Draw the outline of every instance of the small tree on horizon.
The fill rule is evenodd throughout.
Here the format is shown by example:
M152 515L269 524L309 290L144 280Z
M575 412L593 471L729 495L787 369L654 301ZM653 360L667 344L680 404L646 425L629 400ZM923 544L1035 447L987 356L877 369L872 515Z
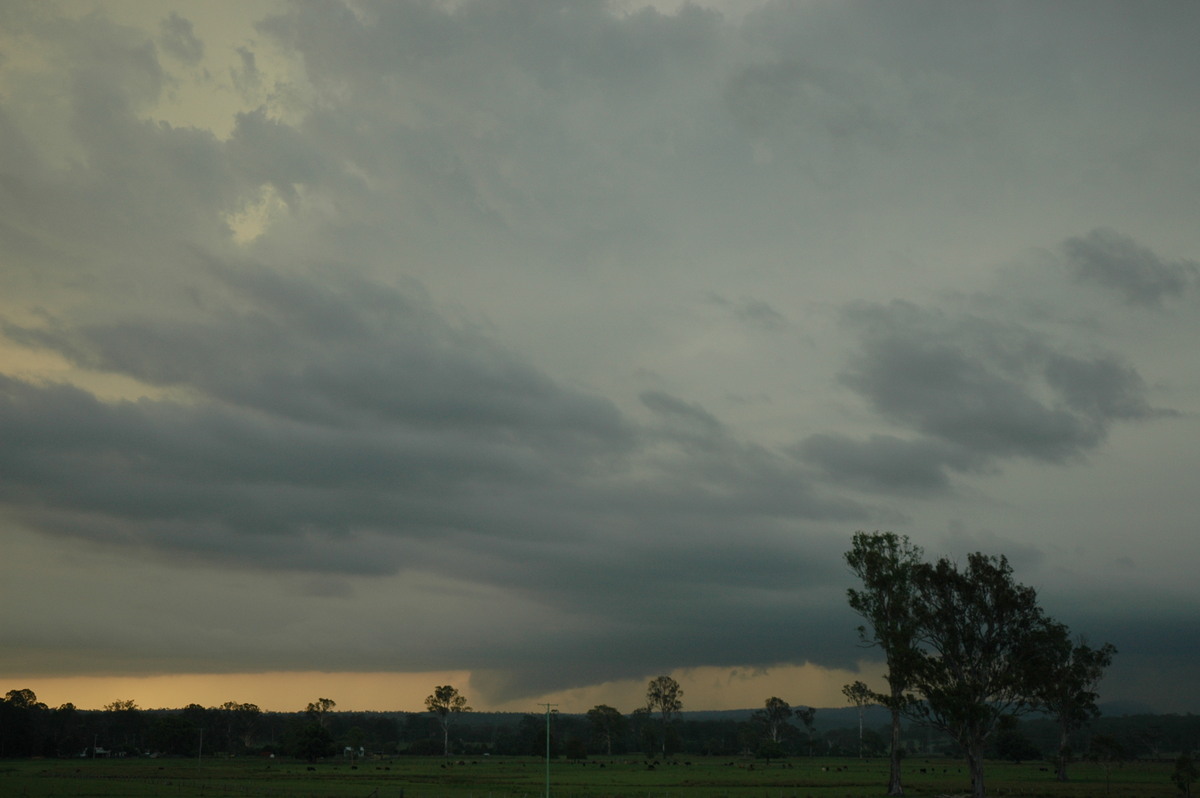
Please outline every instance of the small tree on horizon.
M793 707L793 715L804 727L807 740L810 757L815 755L814 747L816 738L815 733L815 718L816 708L805 706Z
M619 710L605 704L601 704L588 711L586 715L591 726L592 736L603 744L608 755L613 755L613 741L623 733L626 726L626 720Z
M777 697L769 697L764 703L764 708L755 711L752 716L755 721L762 725L767 739L777 746L782 740L783 731L795 713L792 707L785 701Z
M683 691L676 680L669 676L663 674L650 681L647 688L647 709L651 711L658 711L661 717L663 734L662 741L662 753L665 758L667 751L668 728L673 718L682 708L682 699Z
M326 698L319 698L314 702L310 702L306 707L305 713L323 728L327 727L328 719L328 715L337 704L334 700Z
M848 701L857 708L858 722L859 758L863 758L864 708L876 703L876 694L868 688L864 682L855 680L855 682L845 685L842 689L843 694L847 697Z
M471 707L467 706L467 699L454 687L449 685L435 687L434 693L426 698L425 703L427 710L433 713L438 719L443 732L443 755L448 757L449 753L448 731L454 716L460 713L471 711Z

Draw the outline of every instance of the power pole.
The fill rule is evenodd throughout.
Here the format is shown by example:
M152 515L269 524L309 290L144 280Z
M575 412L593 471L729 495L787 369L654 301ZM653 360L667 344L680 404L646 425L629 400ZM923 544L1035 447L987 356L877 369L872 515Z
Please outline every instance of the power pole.
M540 704L545 707L546 727L546 781L545 794L544 798L550 798L550 763L551 747L550 724L551 708L559 705L550 703Z

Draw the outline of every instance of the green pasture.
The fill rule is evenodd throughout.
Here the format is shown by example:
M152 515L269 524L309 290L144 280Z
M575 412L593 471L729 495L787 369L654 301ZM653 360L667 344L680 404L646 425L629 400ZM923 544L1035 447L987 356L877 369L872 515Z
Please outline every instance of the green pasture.
M0 760L0 794L6 798L97 797L109 798L258 796L272 798L543 798L546 772L544 759L493 757L465 759L418 758L404 757L356 762L326 761L311 765L295 760L245 757L237 759ZM666 762L652 767L641 757L598 757L579 763L553 761L550 768L551 798L854 798L884 795L887 760L799 758L774 762L706 758ZM990 763L986 773L989 796L1162 798L1175 795L1169 763L1127 763L1109 768L1083 761L1072 766L1070 784L1055 783L1045 763L1016 764ZM969 791L969 779L961 761L914 758L905 767L906 793L911 796L963 795Z

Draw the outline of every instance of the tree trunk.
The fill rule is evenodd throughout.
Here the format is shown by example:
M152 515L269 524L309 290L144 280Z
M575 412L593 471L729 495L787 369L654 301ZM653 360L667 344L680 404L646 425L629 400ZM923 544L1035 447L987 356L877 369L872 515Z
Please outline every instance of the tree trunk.
M985 798L984 765L983 753L981 744L974 744L968 748L967 755L968 766L971 778L971 793L974 798Z
M903 796L904 792L901 779L901 716L898 708L894 705L891 709L891 735L889 781L887 796Z
M1065 725L1061 728L1060 743L1057 757L1056 768L1056 780L1060 782L1068 782L1067 769L1067 764L1069 745L1069 735Z
M859 750L859 758L863 759L863 736L864 732L863 723L863 718L864 712L863 705L858 705L858 712L859 728L858 732Z

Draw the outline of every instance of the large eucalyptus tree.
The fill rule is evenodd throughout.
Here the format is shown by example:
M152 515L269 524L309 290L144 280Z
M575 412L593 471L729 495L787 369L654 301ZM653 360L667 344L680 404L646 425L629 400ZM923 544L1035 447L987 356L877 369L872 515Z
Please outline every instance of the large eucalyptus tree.
M907 703L905 713L951 736L965 753L975 798L984 797L984 748L1003 720L1038 709L1046 678L1042 646L1056 626L1039 605L1035 589L1016 583L1007 559L973 552L961 568L946 557L933 564L923 564L915 570L913 616L916 623L916 645L914 661L909 671L909 685L921 700Z
M903 795L901 772L901 717L911 684L917 629L913 605L916 591L915 572L922 562L923 552L906 537L890 532L859 532L854 535L851 549L845 556L847 563L862 583L862 588L848 590L849 604L865 621L858 629L860 638L865 644L880 647L885 657L889 692L875 696L891 713L890 767L887 793L890 797Z

